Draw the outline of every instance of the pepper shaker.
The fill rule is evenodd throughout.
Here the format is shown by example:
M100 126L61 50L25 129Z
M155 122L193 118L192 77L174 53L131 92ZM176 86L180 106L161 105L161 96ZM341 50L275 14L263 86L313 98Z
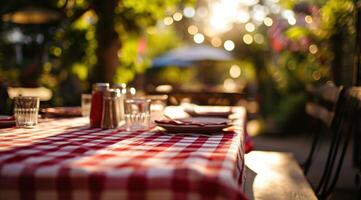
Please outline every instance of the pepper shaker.
M109 89L104 92L103 105L101 128L105 129L116 128L117 128L120 120L119 103L119 98L120 91L117 89Z

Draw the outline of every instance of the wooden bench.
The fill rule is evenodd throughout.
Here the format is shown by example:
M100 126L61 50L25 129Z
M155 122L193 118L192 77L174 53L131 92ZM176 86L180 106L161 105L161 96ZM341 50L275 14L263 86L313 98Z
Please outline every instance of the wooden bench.
M245 190L247 195L250 199L261 200L311 200L318 199L304 175L302 170L295 159L292 153L273 152L263 151L253 151L245 155L246 175Z

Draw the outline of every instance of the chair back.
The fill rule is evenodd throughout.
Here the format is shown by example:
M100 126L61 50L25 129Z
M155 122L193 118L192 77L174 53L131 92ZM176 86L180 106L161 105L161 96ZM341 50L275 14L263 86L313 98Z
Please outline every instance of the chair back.
M356 111L359 103L350 95L356 93L351 89L347 89L341 86L336 86L333 84L329 83L321 87L313 90L311 94L315 97L316 101L307 103L306 108L306 112L313 117L320 120L328 128L327 132L331 134L331 141L328 152L326 163L322 172L320 181L316 189L316 194L322 199L326 198L333 191L339 176L350 139L351 136L354 131L354 120L357 113ZM314 158L315 151L320 144L320 136L326 136L321 133L315 133L314 139L312 143L309 155L304 165L304 170L306 174L311 166Z

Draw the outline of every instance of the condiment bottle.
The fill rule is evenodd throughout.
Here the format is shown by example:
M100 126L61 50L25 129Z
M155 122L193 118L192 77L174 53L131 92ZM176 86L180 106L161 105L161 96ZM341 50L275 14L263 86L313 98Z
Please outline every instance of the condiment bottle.
M93 86L93 88L91 104L90 117L89 115L90 121L90 127L93 128L100 128L101 126L102 115L103 107L103 96L105 91L109 89L109 83L95 83Z
M120 120L119 121L120 116L119 107L119 98L120 90L118 89L111 89L104 92L103 105L101 128L106 129L113 128L117 128Z

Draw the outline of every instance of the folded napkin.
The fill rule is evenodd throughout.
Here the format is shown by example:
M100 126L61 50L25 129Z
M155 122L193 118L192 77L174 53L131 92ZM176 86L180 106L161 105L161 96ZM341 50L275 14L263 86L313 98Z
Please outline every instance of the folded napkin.
M232 115L232 110L230 107L214 106L198 106L194 107L188 107L184 109L185 112L192 116L219 117L228 117L231 113Z
M229 121L223 118L207 118L195 117L193 118L189 118L173 120L171 119L156 120L154 121L158 124L163 124L180 125L194 125L198 126L217 125L225 125L229 124Z

